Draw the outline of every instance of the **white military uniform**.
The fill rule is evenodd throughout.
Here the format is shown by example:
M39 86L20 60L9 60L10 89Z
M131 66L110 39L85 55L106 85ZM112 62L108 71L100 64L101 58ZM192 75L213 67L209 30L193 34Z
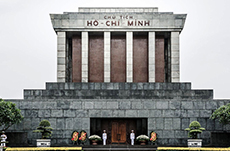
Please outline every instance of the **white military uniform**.
M134 145L135 133L130 133L131 145Z
M4 134L1 135L1 146L5 147L6 145L7 144L3 143L2 142L6 142L7 136Z
M103 139L103 145L106 145L107 133L103 133L102 137Z

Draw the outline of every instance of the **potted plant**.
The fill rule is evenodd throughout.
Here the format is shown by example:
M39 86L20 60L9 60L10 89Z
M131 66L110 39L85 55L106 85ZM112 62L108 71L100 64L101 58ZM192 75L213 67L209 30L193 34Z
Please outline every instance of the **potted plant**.
M50 127L50 122L47 120L42 120L36 130L32 131L36 133L41 133L42 135L42 139L37 139L37 147L50 147L50 145L51 139L47 139L51 137L52 129L52 127Z
M97 145L98 141L102 141L101 137L97 135L91 135L89 138L90 141L91 139L92 145Z
M187 131L188 131L188 137L192 139L188 139L188 147L202 147L202 139L198 139L198 134L203 133L201 132L205 130L205 129L204 127L203 129L198 121L194 121L190 123L189 128L184 129Z
M149 137L145 135L139 135L136 139L139 143L140 141L140 145L145 145L148 140L149 142Z

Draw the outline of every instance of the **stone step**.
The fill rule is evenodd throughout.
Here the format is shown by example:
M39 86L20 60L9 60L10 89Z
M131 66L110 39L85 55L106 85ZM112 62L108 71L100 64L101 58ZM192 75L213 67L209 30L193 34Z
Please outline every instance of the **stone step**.
M160 89L167 90L191 90L191 83L46 83L46 89L49 90L57 89L62 90L162 90Z
M96 150L101 151L112 151L110 150L117 151L128 151L126 150L131 151L129 150L138 151L153 151L157 150L157 147L152 145L132 145L134 146L128 145L104 145L106 146L100 145L94 145L96 146L91 145L89 146L83 146L82 148L83 150L96 151Z
M213 99L213 90L63 90L54 89L50 90L24 90L24 99Z

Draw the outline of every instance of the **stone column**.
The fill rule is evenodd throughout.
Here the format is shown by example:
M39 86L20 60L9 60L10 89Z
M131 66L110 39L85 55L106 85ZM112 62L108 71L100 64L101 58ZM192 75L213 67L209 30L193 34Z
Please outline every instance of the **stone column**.
M82 32L82 80L80 81L84 82L88 82L88 32Z
M148 71L149 73L148 82L155 82L155 32L149 32L148 35Z
M126 82L133 82L133 32L126 32Z
M171 82L180 82L180 59L179 44L179 32L171 32Z
M57 82L66 82L66 33L64 32L57 32Z
M111 38L110 34L111 36L110 32L104 32L104 82L108 82L112 81L110 79L110 57L111 59L110 54L110 38L111 40L110 36Z

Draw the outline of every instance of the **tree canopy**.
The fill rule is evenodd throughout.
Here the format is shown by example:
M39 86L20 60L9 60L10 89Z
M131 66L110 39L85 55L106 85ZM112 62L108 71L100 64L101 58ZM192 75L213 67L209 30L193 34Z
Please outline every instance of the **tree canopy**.
M16 124L20 123L23 119L23 116L21 114L21 110L17 108L15 104L9 101L5 101L1 99L0 100L0 125L1 131L5 131L11 126L15 124Z
M212 114L210 118L214 120L214 119L218 119L219 122L225 125L230 123L230 103L226 104L228 105L224 105L215 110Z

